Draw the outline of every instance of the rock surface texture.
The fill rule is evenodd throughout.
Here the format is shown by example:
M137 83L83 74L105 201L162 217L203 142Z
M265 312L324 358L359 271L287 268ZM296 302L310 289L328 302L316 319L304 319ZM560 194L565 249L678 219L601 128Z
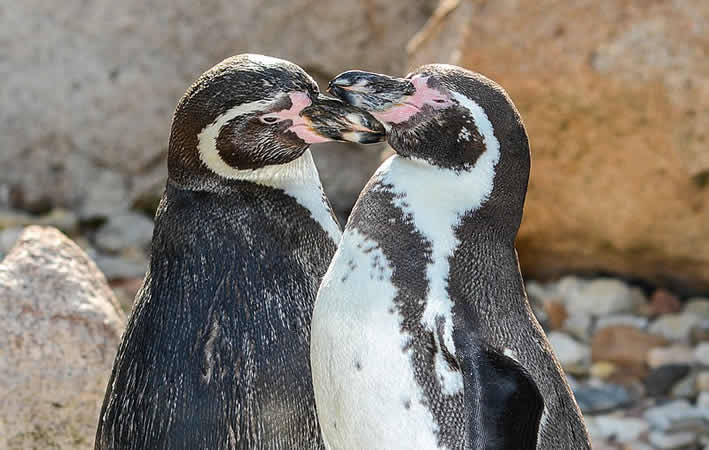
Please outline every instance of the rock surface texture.
M412 68L426 61L453 62L482 73L498 81L510 93L525 120L532 149L533 160L530 186L518 246L523 271L532 276L546 276L575 271L599 271L619 273L686 290L709 291L709 130L709 57L709 3L701 0L656 2L622 1L523 2L506 0L470 2L442 1L438 21L418 37L419 45L410 47ZM454 5L458 10L446 13Z
M15 246L0 264L0 449L92 449L98 413L122 330L124 318L104 277L81 249L56 229L32 226L25 229Z

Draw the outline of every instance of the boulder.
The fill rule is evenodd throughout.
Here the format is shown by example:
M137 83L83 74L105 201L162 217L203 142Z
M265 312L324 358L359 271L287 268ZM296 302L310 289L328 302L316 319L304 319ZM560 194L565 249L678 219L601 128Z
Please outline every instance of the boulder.
M396 73L404 70L407 42L427 20L436 4L434 0L352 2L340 0L321 4L307 0L285 2L273 0L208 0L203 2L158 0L150 3L134 0L121 2L69 0L61 4L32 0L4 8L0 18L0 41L4 50L0 65L3 81L0 92L5 100L0 115L0 207L7 205L40 214L57 205L79 212L83 220L106 217L116 210L125 210L139 202L152 202L164 184L166 151L171 117L178 99L196 77L223 58L242 52L263 53L292 60L323 81L346 69L357 68ZM360 170L357 166L336 173L342 178Z
M617 273L680 289L680 294L709 290L709 164L709 83L709 61L704 54L709 42L709 3L702 0L648 3L639 0L587 2L523 2L504 0L495 2L440 2L445 12L417 47L410 46L410 69L424 62L453 62L489 76L506 88L521 112L529 134L532 151L532 171L524 218L517 243L522 266L528 276L549 277L572 271ZM455 12L446 10L455 3L460 3Z
M59 448L92 449L97 418L124 323L124 317L102 274L82 250L56 229L32 226L25 229L15 246L0 264L0 409L0 448Z

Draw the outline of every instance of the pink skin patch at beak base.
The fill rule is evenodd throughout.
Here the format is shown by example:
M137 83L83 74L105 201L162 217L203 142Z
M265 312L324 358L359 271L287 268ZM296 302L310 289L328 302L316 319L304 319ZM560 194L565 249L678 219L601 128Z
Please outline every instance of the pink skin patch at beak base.
M287 129L294 133L306 143L319 143L332 140L320 135L311 130L309 124L300 114L304 109L312 104L310 97L306 94L302 92L291 92L289 95L292 105L289 109L280 111L274 115L283 120L292 120L292 125Z
M417 76L411 80L415 88L415 92L412 96L404 97L404 101L384 111L374 111L370 113L381 122L390 123L401 123L406 121L419 112L423 106L427 104L437 109L445 108L451 104L450 100L438 90L429 87L427 84L428 77ZM436 100L443 101L442 103L436 102Z

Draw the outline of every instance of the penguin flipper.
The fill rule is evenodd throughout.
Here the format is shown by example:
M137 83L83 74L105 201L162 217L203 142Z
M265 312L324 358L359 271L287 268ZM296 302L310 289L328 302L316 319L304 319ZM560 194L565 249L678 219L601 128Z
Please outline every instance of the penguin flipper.
M466 449L507 450L536 450L538 431L544 407L543 399L535 383L523 366L513 359L481 343L478 342L467 347L458 357L463 376L464 395L466 423Z

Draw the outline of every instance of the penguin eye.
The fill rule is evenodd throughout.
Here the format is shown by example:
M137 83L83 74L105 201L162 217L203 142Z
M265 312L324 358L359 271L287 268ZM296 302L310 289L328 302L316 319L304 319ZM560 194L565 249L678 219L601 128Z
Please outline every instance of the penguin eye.
M280 118L276 116L262 116L261 118L260 116L260 121L267 124L272 124L277 122L280 121Z
M445 99L433 99L433 102L440 104L442 104L446 102Z

